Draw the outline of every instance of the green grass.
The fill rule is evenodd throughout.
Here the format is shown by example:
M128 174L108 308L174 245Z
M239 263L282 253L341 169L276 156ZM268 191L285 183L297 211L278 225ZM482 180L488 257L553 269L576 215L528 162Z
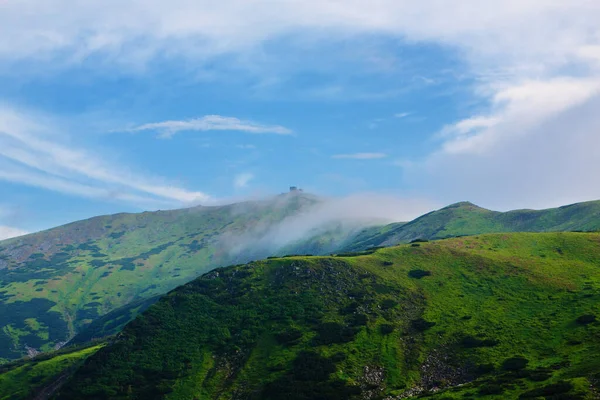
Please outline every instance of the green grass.
M100 349L104 345L95 345L87 348L70 349L66 349L60 352L52 353L29 360L18 361L8 365L3 366L0 370L0 400L11 400L28 399L37 394L44 388L48 387L63 377L63 379L86 359Z
M458 203L424 215L408 223L396 223L381 227L368 228L360 234L350 243L346 245L346 250L350 251L366 249L371 246L387 246L403 243L407 243L415 239L434 239L490 233L511 232L547 232L570 231L595 231L600 230L600 201L593 201L544 210L516 210L503 213L485 209L467 202Z
M390 245L421 239L433 239L490 232L529 231L600 230L600 202L592 202L542 211L525 210L502 213L486 210L468 203L459 203L428 214L410 222L369 228L358 234L346 224L333 224L281 247L273 244L267 231L285 219L306 211L322 200L309 195L278 196L267 201L250 202L218 207L204 207L136 214L119 214L94 218L23 237L0 242L0 361L18 358L26 354L27 347L42 351L51 351L83 331L94 321L133 302L137 302L163 294L216 267L246 262L274 255L347 253L353 251L364 251L373 246ZM113 335L130 319L115 325L104 333ZM134 310L126 314L131 318L137 314ZM279 225L281 235L288 235Z
M94 218L16 239L0 242L0 328L0 359L14 359L25 355L27 346L43 351L49 351L84 330L92 321L130 303L162 294L216 267L266 257L274 250L265 243L264 247L244 248L242 241L250 243L252 238L243 236L246 231L259 233L289 216L306 209L320 201L310 196L283 196L268 201L237 204L219 207L200 207L189 209L136 214L121 214ZM332 232L328 240L294 244L291 248L294 252L310 247L311 251L331 245L339 233Z
M346 257L289 257L218 269L169 293L125 328L117 341L91 357L59 394L58 399L205 399L228 398L259 399L318 399L396 398L410 394L438 399L459 398L517 399L520 395L563 391L558 398L591 399L590 384L600 378L600 323L577 324L579 315L600 315L600 233L521 233L474 236L385 248L369 254ZM528 366L520 371L508 371L503 366L510 357L525 357ZM431 274L410 274L417 269Z

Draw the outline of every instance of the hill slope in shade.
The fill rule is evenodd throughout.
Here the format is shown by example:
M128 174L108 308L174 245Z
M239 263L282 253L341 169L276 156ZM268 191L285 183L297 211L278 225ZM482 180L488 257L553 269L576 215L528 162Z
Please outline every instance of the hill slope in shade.
M353 257L294 257L269 260L215 270L169 293L127 326L114 342L90 357L58 394L56 399L397 399L420 395L435 399L464 398L514 399L523 398L592 399L600 375L600 233L521 233L487 235L397 246L364 253Z
M408 223L398 223L387 225L383 227L374 227L366 229L362 232L345 247L345 251L361 250L370 247L389 246L401 243L407 243L416 239L436 239L477 234L507 232L548 232L571 231L595 231L600 230L600 201L593 201L544 210L518 210L506 212L498 212L485 209L468 202L457 203L441 209L424 215Z
M197 207L189 209L114 215L98 217L0 243L0 360L18 358L27 352L48 351L61 345L98 317L131 302L161 294L198 276L214 267L263 258L276 253L279 247L287 246L285 251L295 253L332 251L349 233L347 229L334 224L329 232L319 225L320 232L313 233L307 226L302 233L310 239L305 243L301 240L293 241L294 220L318 205L323 200L307 194L279 196L268 200L242 203L217 207ZM291 243L277 242L270 236L275 228L279 239L289 234ZM314 241L310 235L327 233Z
M101 348L101 343L84 347L74 347L42 355L32 359L15 361L0 367L0 400L12 400L47 399L82 363L88 357Z

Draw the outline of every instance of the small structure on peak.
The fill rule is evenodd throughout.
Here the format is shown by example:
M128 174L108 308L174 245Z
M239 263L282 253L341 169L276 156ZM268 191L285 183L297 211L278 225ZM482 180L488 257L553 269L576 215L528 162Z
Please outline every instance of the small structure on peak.
M303 191L303 189L301 189L296 186L290 186L289 192L292 193L304 192Z

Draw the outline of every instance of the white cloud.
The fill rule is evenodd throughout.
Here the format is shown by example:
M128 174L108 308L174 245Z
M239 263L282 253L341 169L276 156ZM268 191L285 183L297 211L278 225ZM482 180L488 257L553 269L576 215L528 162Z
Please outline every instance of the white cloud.
M398 113L394 114L394 117L397 118L401 119L411 115L413 113L407 112L401 112L403 113Z
M420 198L410 198L372 193L358 193L353 195L339 198L322 198L312 206L304 208L301 212L288 217L274 224L264 221L252 227L249 231L239 232L221 237L224 246L232 252L254 251L261 248L269 249L268 253L272 254L280 250L287 245L341 227L348 231L361 230L366 226L371 225L402 221L409 221L426 212L439 208L439 204ZM291 197L281 196L275 207L284 207L288 205Z
M100 156L84 149L71 145L68 140L51 121L40 115L23 113L6 107L0 107L0 180L9 181L84 197L120 200L146 206L151 204L158 205L175 205L209 201L211 197L201 192L191 191L166 183L159 179L151 179L131 172L124 166L106 159L106 155Z
M381 159L387 157L387 154L383 153L374 152L372 153L361 153L345 154L341 154L333 155L332 158L337 159L349 159L364 160Z
M451 136L444 144L443 151L449 153L460 153L483 152L490 150L498 141L507 139L511 136L520 137L530 135L535 128L551 118L588 101L600 93L600 77L596 78L559 78L542 81L527 81L501 89L492 97L492 114L487 116L475 116L458 122L443 129L442 136ZM594 130L593 124L589 129Z
M445 139L439 151L427 158L425 162L408 166L407 176L418 180L423 190L439 198L444 198L452 201L468 199L488 207L499 209L552 207L581 201L600 199L600 180L596 173L600 168L600 115L597 111L600 107L600 79L570 78L559 78L543 81L528 81L504 88L494 95L490 115L471 117L445 129Z
M258 148L254 145L250 144L240 144L235 147L242 149L246 149L250 150Z
M569 54L577 53L580 47L596 39L599 3L587 0L559 1L535 0L510 0L500 3L465 0L458 5L440 0L411 1L407 0L378 0L374 3L366 0L292 0L274 3L260 1L224 0L217 4L208 0L189 1L177 0L167 3L157 0L107 0L100 3L79 2L75 8L69 0L49 0L42 3L33 0L3 1L0 16L0 56L8 59L33 58L40 60L62 57L71 62L78 62L93 54L105 54L108 62L139 63L156 56L203 58L215 55L252 50L273 38L302 33L316 41L326 38L345 37L354 34L385 34L404 37L412 41L433 41L461 47L472 54L496 58L501 53L512 57L508 62L519 60L530 61L541 56L555 59L567 50Z
M251 180L253 180L255 176L251 173L239 173L234 179L234 180L233 184L236 189L242 189L247 187Z
M133 132L144 131L156 131L160 132L160 137L165 138L169 138L181 131L214 131L218 130L229 131L240 131L255 134L266 134L289 135L293 134L291 130L282 126L276 125L266 125L231 117L226 117L218 115L209 115L199 118L184 120L175 120L144 124L128 130Z
M531 206L558 202L568 194L574 199L600 196L594 176L600 165L594 152L599 137L597 111L600 74L600 2L587 0L508 0L501 2L474 0L451 2L444 0L292 0L276 2L237 0L210 1L108 0L101 2L55 0L39 1L3 1L0 14L0 64L10 70L11 62L30 61L44 69L59 64L79 64L89 58L102 67L144 68L153 59L190 60L199 68L221 56L250 70L281 55L332 43L348 41L359 47L358 37L393 37L413 44L432 43L453 51L462 58L461 73L476 80L475 93L485 105L456 123L447 126L438 137L442 142L439 151L429 157L424 166L430 177L428 191L437 193L442 188L461 196ZM192 120L147 124L145 129L158 130L167 136L183 129L199 129L208 122ZM328 90L338 96L341 88L333 81ZM236 121L251 133L252 123ZM55 167L54 179L65 179ZM12 153L14 157L26 158L27 154ZM28 160L29 169L38 161ZM305 68L300 61L296 68ZM81 184L71 179L69 184Z
M8 239L11 238L24 235L30 233L21 229L7 226L4 226L0 225L0 240Z

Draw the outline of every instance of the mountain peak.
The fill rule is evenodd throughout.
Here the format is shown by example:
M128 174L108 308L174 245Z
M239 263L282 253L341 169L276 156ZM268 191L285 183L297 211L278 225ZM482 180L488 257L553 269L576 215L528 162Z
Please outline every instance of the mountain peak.
M442 210L447 209L458 209L456 208L469 209L484 210L488 211L488 210L472 203L473 202L465 201L461 201L442 208Z

